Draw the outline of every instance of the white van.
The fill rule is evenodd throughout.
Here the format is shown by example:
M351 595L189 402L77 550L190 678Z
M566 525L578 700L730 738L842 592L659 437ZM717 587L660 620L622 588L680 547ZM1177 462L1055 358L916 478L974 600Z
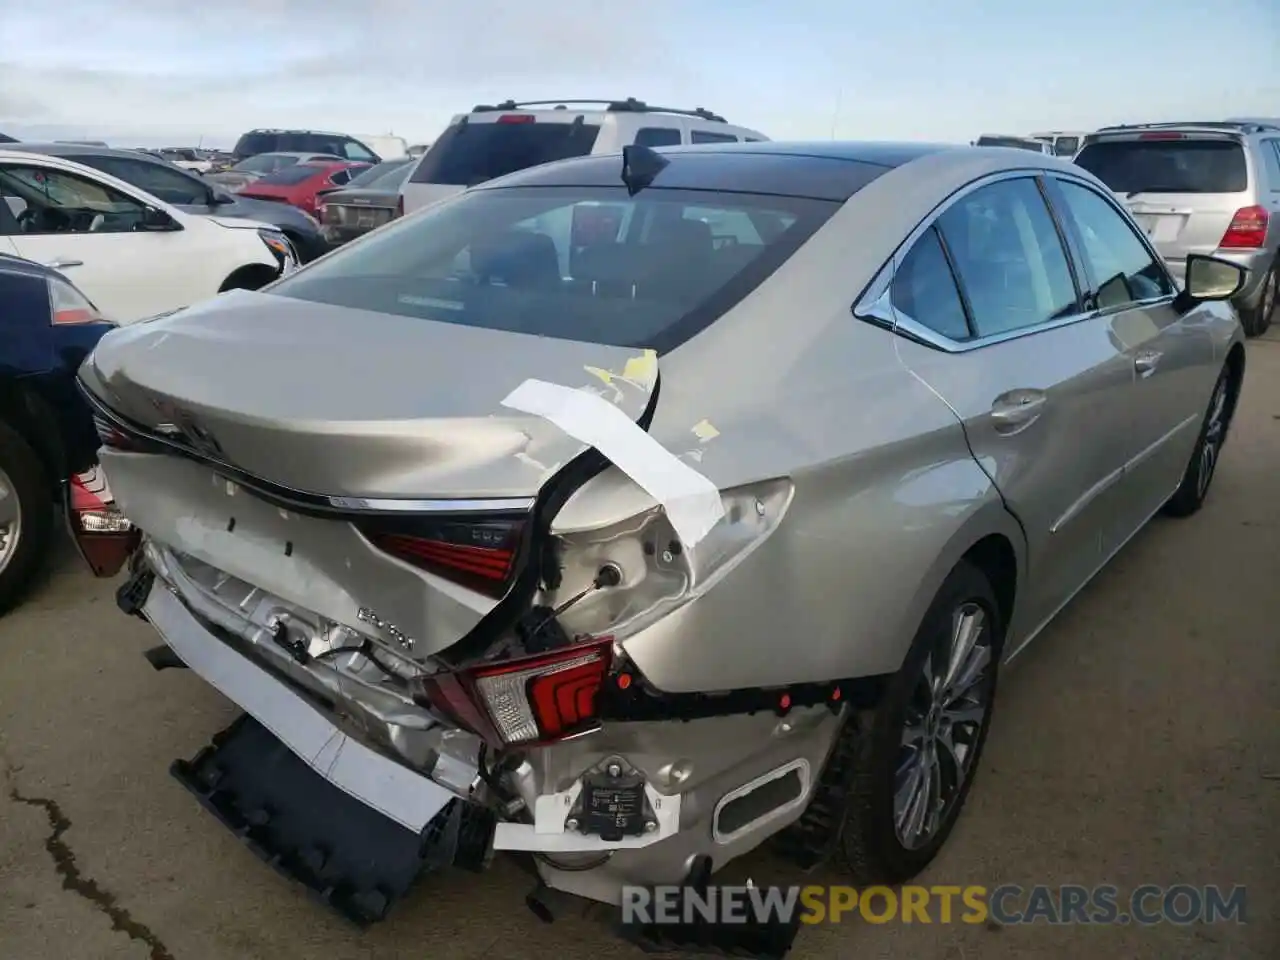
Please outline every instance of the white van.
M456 115L422 158L400 190L404 214L463 191L469 186L550 161L588 155L614 153L633 143L654 147L717 142L764 141L769 139L757 131L728 124L724 118L704 109L682 110L650 106L634 98L618 101L539 101L476 106L470 113Z

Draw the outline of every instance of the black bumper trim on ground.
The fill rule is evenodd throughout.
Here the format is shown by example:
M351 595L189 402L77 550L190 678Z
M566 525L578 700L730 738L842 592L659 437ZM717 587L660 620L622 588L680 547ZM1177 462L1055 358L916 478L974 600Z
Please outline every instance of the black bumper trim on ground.
M453 866L474 870L484 869L491 855L495 818L478 805L452 799L419 836L352 797L323 778L246 713L218 735L190 761L175 760L170 773L192 793L203 807L234 833L258 857L358 926L365 927L382 920L423 874Z

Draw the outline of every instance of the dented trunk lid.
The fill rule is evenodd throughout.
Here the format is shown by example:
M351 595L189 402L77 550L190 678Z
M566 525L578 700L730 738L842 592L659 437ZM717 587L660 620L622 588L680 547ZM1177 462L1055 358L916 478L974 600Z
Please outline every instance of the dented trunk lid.
M246 291L234 291L174 314L109 332L83 366L79 377L90 394L127 424L187 449L205 460L292 491L326 497L340 506L367 507L372 500L487 499L534 496L558 468L588 448L546 420L502 405L505 398L528 379L593 391L611 400L631 421L641 421L657 384L657 361L652 351L570 341L366 311Z

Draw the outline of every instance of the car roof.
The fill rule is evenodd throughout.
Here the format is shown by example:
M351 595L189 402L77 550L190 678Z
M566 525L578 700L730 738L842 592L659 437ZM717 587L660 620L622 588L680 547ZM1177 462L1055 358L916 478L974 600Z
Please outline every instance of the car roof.
M1100 128L1089 135L1091 139L1138 137L1145 133L1178 132L1205 134L1227 134L1248 135L1262 133L1274 134L1280 132L1280 121L1252 120L1247 119L1232 121L1188 121L1113 125Z
M878 175L925 156L945 151L980 149L944 144L905 142L787 142L765 141L748 143L722 143L660 148L654 151L672 162L654 180L655 187L780 194L843 202ZM602 154L560 161L529 168L472 188L478 190L525 186L617 186L620 182L621 154Z
M72 159L78 156L89 156L110 157L122 159L142 159L168 166L158 157L153 154L138 150L75 144L30 142L21 142L14 144L6 145L6 149L23 152L44 154L50 156Z
M268 134L272 135L289 134L294 135L298 134L343 137L350 137L348 134L330 131L292 128L256 128L247 132L241 136Z

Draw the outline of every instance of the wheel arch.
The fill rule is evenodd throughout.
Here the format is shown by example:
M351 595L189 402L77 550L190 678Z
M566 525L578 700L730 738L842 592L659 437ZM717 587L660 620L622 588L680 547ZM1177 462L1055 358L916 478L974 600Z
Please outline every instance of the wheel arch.
M1026 539L1020 524L998 496L985 502L966 519L947 542L921 580L901 623L900 636L904 637L903 657L920 627L926 612L949 575L962 560L975 566L988 578L995 593L1005 634L1014 622L1020 591L1026 580Z
M241 266L231 272L219 287L219 293L235 289L257 290L276 279L279 275L279 269L260 263L254 263Z

